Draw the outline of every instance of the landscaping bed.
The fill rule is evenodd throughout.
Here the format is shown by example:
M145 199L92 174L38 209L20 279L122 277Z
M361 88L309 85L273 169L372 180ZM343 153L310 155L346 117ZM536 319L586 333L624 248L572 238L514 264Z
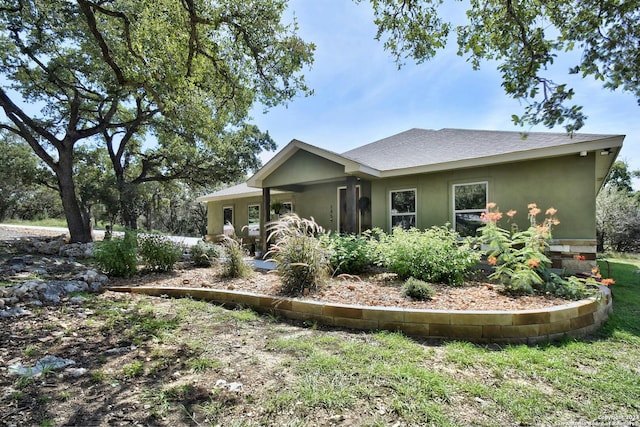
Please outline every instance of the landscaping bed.
M434 284L436 295L429 301L416 301L404 295L402 289L404 283L391 273L381 272L372 272L356 276L345 275L330 279L326 285L305 295L294 297L298 299L342 304L420 309L461 310L500 310L509 311L545 308L565 304L567 300L549 295L510 295L500 291L500 286L483 280L483 275L479 271L475 280L470 280L458 287ZM276 272L256 271L246 278L223 278L220 267L204 268L196 268L185 266L168 273L156 273L128 278L111 278L110 286L143 286L207 288L232 290L256 293L271 296L283 296L280 292L280 280Z

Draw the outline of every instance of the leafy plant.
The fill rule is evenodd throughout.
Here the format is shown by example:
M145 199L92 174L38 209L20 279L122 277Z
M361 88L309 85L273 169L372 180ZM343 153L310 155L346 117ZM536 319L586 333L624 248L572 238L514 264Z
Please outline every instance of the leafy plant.
M141 376L144 372L144 362L139 360L136 360L126 365L122 368L124 376L131 378Z
M407 296L413 299L418 300L424 301L432 299L435 294L435 290L431 284L427 282L416 279L412 277L405 282L403 289L403 293Z
M141 238L139 244L139 254L147 269L164 272L173 270L175 264L181 257L182 251L176 243L161 235L146 235Z
M249 276L252 272L251 268L244 260L246 253L240 242L226 235L222 241L222 245L224 249L223 268L223 276L228 278L245 277Z
M549 292L558 297L570 299L581 299L594 293L596 289L596 279L583 279L572 276L564 278L550 271L551 262L545 253L548 248L548 242L552 236L552 227L560 223L555 216L557 210L553 208L546 209L546 216L542 223L537 223L537 216L542 212L535 203L528 204L528 217L530 224L528 230L518 231L516 226L509 231L498 226L498 221L502 219L502 214L494 203L488 203L486 212L481 216L486 225L480 228L482 234L481 239L483 243L487 245L487 261L493 266L494 271L489 277L503 283L508 292L530 294L536 292ZM505 214L511 219L515 216L516 211L511 210Z
M429 282L456 285L462 284L470 269L478 263L481 254L473 249L472 239L462 238L453 230L446 226L435 226L423 231L413 228L406 231L400 227L395 228L390 236L376 230L377 238L371 240L369 245L372 256L376 261L398 275L402 280L411 277Z
M267 254L275 260L282 284L282 293L293 295L317 289L328 276L330 265L329 255L327 249L318 236L323 233L323 229L312 219L299 218L296 214L287 214L279 220L268 225L269 236L267 240L275 242Z
M331 266L335 273L340 274L344 273L349 274L358 274L364 271L365 268L371 264L368 254L368 241L366 237L362 235L343 234L334 233L332 234L325 234L321 235L322 242L327 247Z
M198 267L209 267L215 263L220 257L221 250L219 246L211 243L203 242L199 242L190 249L192 262Z
M137 237L135 231L126 231L122 238L116 237L110 240L106 240L96 244L96 248L94 252L94 257L98 266L108 275L119 277L129 277L137 273Z
M552 226L560 223L555 217L557 210L553 208L547 209L545 218L541 224L537 224L537 216L541 211L534 202L528 205L528 216L530 223L530 228L519 232L514 226L513 231L504 229L498 226L498 221L502 218L502 214L494 203L488 203L487 212L482 214L482 219L485 224L480 230L482 234L481 241L487 245L487 260L495 268L490 278L497 280L505 285L509 291L516 293L532 293L536 287L540 289L544 283L543 274L551 263L545 252L548 247L548 242L551 238ZM515 216L516 211L512 210L506 213L510 219Z

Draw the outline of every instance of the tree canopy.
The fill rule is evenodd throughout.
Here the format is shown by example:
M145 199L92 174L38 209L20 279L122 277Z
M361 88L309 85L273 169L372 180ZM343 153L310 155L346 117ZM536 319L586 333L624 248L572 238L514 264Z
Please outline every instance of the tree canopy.
M306 43L296 35L297 26L280 23L287 0L100 0L6 0L0 7L0 106L5 113L0 127L22 138L55 174L72 241L87 241L91 239L86 206L80 202L74 169L81 147L105 147L114 168L116 186L127 182L184 178L234 181L237 175L258 164L257 155L263 148L274 148L268 135L247 124L249 110L256 101L267 107L285 103L298 94L309 94L300 70L312 62L313 45ZM158 144L145 150L143 141L155 140Z
M467 21L456 26L444 19L440 9L444 0L371 0L378 28L377 39L384 39L384 45L396 58L399 65L410 57L419 63L430 60L445 46L452 31L457 34L458 54L467 58L474 69L479 69L483 62L495 61L502 76L502 85L506 94L525 103L524 114L511 116L515 124L543 124L548 127L562 124L571 133L581 128L587 118L581 106L570 103L575 91L565 83L552 80L546 73L557 58L574 50L578 52L576 61L566 72L597 79L608 89L629 92L635 96L640 104L640 25L640 1L594 0L521 1L515 0L470 0L466 13Z

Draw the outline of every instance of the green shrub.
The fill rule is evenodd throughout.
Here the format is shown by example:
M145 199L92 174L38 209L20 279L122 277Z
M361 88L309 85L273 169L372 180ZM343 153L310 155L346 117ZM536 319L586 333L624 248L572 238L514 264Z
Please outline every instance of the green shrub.
M200 267L210 267L219 259L221 250L220 246L211 243L203 242L199 242L191 248L190 251L191 255L191 259L195 266Z
M424 301L432 299L436 292L435 291L431 284L411 277L405 283L403 287L403 294L415 300L419 300Z
M181 258L182 252L181 248L174 242L163 236L157 235L146 235L141 238L139 242L139 254L143 262L148 270L164 272L173 270L175 263Z
M327 278L330 267L330 263L327 249L318 236L324 230L312 219L303 219L294 214L284 215L280 220L269 225L270 234L268 240L275 242L268 253L275 260L282 284L281 291L285 294L294 295L317 289Z
M95 260L97 264L107 275L119 277L129 277L137 273L137 237L135 231L126 231L123 237L117 237L97 243L94 253Z
M366 236L350 235L351 234L343 235L335 233L328 235L322 235L321 239L328 250L331 267L335 273L340 274L344 273L349 274L358 274L363 272L367 266L371 264L368 254L368 242Z
M547 272L544 283L544 288L541 292L548 292L555 296L566 299L575 300L580 300L595 294L598 290L596 281L592 278L585 279L572 276L564 278L557 275L551 272Z
M246 253L240 242L232 238L226 236L222 241L222 247L224 248L223 269L223 276L228 278L247 277L252 273L252 268L244 260Z
M406 230L399 227L395 228L390 236L378 231L378 239L373 239L370 245L378 264L382 265L398 275L402 280L411 277L433 283L440 283L452 285L459 285L463 283L471 268L475 266L481 257L481 253L473 249L471 240L467 238L461 239L457 233L447 226L435 226L423 231L414 228Z

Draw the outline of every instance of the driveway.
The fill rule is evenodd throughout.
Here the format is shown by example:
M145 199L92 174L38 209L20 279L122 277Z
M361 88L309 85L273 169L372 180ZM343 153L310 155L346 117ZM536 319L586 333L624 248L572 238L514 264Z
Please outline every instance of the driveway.
M13 238L25 237L40 232L48 234L67 234L69 229L62 227L49 227L25 225L4 224L0 224L0 234L10 236ZM203 239L196 237L174 236L164 236L175 242L183 244L186 246L193 246ZM104 230L94 230L93 232L94 240L102 240L104 236ZM122 232L115 232L114 235L122 235Z

